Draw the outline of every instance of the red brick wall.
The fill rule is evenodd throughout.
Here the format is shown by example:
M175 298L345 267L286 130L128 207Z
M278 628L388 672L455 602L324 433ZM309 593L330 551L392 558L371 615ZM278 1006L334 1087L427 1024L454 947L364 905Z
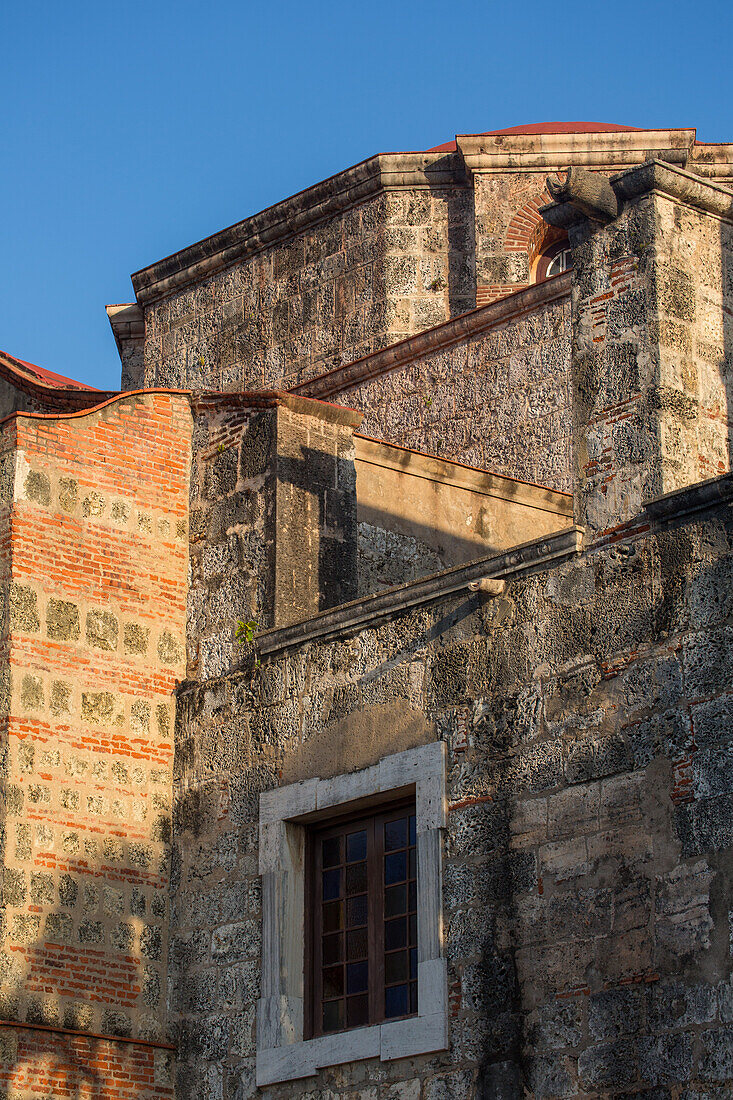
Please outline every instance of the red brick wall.
M8 454L1 469L13 504L0 515L1 574L8 594L4 633L6 689L3 699L6 772L5 919L0 1019L58 1028L57 1032L17 1028L2 1048L0 1083L12 1083L14 1099L54 1096L170 1097L164 1071L153 1066L167 1052L149 1046L69 1037L62 1029L162 1043L167 1039L165 1010L167 901L175 682L184 675L191 414L185 395L152 393L123 396L89 412L66 415L19 415L3 423L2 441Z

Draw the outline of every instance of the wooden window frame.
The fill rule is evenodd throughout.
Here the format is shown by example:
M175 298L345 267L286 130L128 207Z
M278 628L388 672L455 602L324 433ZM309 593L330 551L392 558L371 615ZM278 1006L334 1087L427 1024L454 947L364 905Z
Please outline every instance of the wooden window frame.
M407 814L416 815L415 798L408 798L385 804L368 813L348 813L309 829L306 834L305 893L305 981L304 1034L306 1039L341 1033L353 1029L347 1024L342 1028L325 1031L320 1022L323 997L321 948L323 902L319 897L321 868L318 841L328 837L345 835L346 830L365 830L369 835L367 841L367 895L373 899L367 921L368 955L371 966L367 990L369 1002L368 1022L365 1026L380 1024L388 1020L406 1019L417 1015L417 1010L387 1017L384 1008L385 981L384 912L384 825Z
M387 1061L448 1050L447 964L443 952L442 917L442 835L447 824L446 787L446 744L438 741L386 757L373 767L323 780L314 778L262 793L259 802L259 865L262 884L262 951L261 996L257 1004L256 1054L256 1080L259 1087L316 1075L321 1068L368 1059ZM306 983L305 915L307 830L353 813L364 817L409 798L415 800L417 865L417 1015L388 1019L380 1023L305 1038Z

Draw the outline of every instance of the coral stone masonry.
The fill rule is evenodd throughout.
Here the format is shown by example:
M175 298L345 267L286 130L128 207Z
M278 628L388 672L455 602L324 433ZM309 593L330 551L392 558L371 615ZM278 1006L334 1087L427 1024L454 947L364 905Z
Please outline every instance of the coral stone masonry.
M549 123L465 136L426 152L380 154L133 275L135 301L106 307L123 364L120 392L102 392L0 352L1 823L0 1096L14 1100L488 1100L722 1100L733 1095L733 551L731 444L733 356L733 145L697 143L694 129L647 130L591 123Z

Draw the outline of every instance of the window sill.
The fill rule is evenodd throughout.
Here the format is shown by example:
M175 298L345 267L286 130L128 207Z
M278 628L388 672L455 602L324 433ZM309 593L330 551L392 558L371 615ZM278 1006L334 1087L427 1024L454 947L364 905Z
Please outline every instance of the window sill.
M259 1087L314 1075L322 1068L372 1058L387 1061L445 1050L448 1046L448 1020L446 999L447 979L447 965L445 959L434 959L418 964L418 1002L429 1006L429 1013L367 1027L325 1035L312 1039L257 1051L256 1082Z

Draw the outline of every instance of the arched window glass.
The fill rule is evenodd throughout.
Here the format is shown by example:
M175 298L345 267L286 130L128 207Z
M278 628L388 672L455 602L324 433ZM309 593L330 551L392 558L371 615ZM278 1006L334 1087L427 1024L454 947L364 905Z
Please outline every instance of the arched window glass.
M571 269L573 265L571 251L567 238L553 244L542 252L538 258L535 270L535 282L541 282Z

